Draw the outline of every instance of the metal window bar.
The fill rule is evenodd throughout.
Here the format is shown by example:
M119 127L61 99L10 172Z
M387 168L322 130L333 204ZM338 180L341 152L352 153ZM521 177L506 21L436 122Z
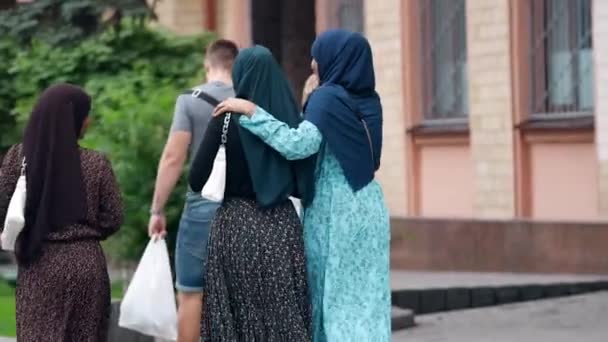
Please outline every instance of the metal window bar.
M468 94L466 40L466 0L419 0L421 19L421 65L423 73L423 116L426 121L461 121L466 120L468 111Z
M562 117L585 116L592 114L593 108L593 73L592 50L591 9L591 0L533 0L530 4L530 21L532 29L530 56L532 69L531 86L531 115L537 118L553 118Z

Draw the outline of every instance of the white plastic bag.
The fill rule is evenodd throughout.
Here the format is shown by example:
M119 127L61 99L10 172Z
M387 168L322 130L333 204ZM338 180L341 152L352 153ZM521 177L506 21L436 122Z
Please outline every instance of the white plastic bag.
M152 239L148 244L125 295L120 308L119 326L129 329L154 337L172 341L177 340L177 313L175 295L172 280L169 257L165 240Z

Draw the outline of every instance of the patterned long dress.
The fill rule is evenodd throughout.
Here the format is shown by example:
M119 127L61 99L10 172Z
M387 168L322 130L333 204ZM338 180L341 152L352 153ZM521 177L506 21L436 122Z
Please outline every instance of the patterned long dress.
M243 116L240 120L241 125L262 139L285 157L292 160L301 159L319 152L315 181L316 191L314 201L304 212L304 234L307 265L313 310L313 342L339 342L354 341L379 342L390 341L390 310L389 249L390 239L389 216L380 185L375 180L361 190L354 193L346 179L338 161L323 141L321 133L312 123L305 121L296 129L291 129L258 106L251 119Z
M123 217L123 209L119 190L109 161L102 155L94 151L81 149L80 156L87 201L87 217L81 223L63 227L52 232L47 236L42 255L38 260L30 265L19 267L17 280L16 299L17 340L25 342L65 341L76 342L106 342L110 308L110 286L105 257L99 242L119 230ZM17 145L7 152L0 169L0 231L2 230L9 202L20 174L21 162L23 157L21 145Z

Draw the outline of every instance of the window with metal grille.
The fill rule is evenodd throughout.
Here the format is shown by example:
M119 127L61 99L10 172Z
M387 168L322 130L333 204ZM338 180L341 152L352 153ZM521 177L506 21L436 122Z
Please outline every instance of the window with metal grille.
M338 5L337 14L340 28L356 32L364 32L363 0L341 0Z
M532 34L531 38L531 64L532 68L531 77L531 114L540 117L554 116L590 115L593 110L593 72L592 49L591 12L591 0L532 0L530 4Z
M422 56L421 54L423 77L424 120L433 120L466 119L468 111L468 95L466 37L466 0L420 0Z

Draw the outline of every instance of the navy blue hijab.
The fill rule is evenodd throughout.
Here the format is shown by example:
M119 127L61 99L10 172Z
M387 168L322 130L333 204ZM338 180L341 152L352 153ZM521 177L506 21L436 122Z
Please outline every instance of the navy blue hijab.
M368 41L361 34L343 30L332 30L319 35L312 47L312 55L318 65L320 85L311 95L305 107L306 120L312 122L321 132L331 152L336 156L353 191L358 191L370 183L379 167L382 147L382 108L379 97L375 90L375 79L372 54ZM368 137L361 119L365 121L368 128L370 137Z

